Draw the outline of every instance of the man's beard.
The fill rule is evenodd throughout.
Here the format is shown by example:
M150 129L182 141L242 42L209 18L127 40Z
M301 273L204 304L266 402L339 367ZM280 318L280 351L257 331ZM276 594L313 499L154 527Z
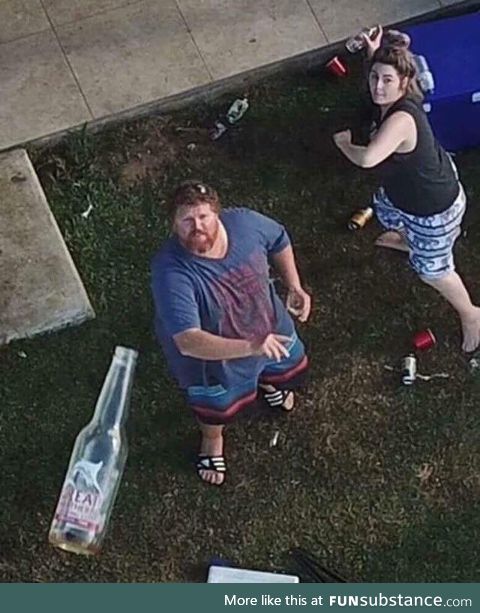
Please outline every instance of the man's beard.
M214 230L210 233L195 231L189 234L189 235L185 241L184 246L190 251L197 254L204 254L210 251L214 245L218 237L219 231L219 223L217 220Z

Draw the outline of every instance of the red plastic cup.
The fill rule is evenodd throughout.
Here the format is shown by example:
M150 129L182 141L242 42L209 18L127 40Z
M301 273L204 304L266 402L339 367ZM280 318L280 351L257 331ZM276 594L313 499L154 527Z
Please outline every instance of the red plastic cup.
M326 65L326 67L332 75L343 77L347 75L347 68L341 61L338 56L334 56Z
M413 345L416 350L423 351L428 349L432 347L436 344L436 339L431 329L427 329L419 332L414 336L413 341Z

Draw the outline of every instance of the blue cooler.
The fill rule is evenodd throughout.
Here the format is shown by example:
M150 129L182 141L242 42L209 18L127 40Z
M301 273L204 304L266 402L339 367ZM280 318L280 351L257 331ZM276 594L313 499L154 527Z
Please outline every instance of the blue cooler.
M480 146L480 11L458 17L440 20L406 28L405 31L412 37L411 49L414 53L425 56L435 81L435 91L425 96L424 106L435 134L443 147L449 151L456 151L470 147Z

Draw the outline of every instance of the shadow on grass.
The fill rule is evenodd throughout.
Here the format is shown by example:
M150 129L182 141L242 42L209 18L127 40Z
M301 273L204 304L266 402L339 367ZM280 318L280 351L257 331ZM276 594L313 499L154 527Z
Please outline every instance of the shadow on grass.
M477 543L471 536L480 529L480 507L473 507L452 512L433 512L425 516L423 523L414 523L406 530L399 534L397 543L378 549L368 550L365 565L365 575L369 581L386 582L430 582L434 576L436 582L477 582L480 570Z

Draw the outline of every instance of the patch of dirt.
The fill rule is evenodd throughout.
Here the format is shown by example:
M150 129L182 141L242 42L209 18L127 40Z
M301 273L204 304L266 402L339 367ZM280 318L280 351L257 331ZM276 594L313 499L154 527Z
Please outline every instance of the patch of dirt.
M178 154L178 147L179 143L165 135L159 127L155 127L153 131L143 143L140 143L129 152L130 158L120 169L119 176L119 182L122 187L130 187L146 179L157 180L165 172L169 165L176 161Z
M121 162L118 174L120 186L128 188L135 186L147 180L156 182L162 180L168 173L169 168L185 159L190 162L192 156L197 156L210 145L206 128L188 125L184 126L174 122L162 120L150 120L142 125L142 132L148 134L144 139L130 144L126 150L127 161ZM119 164L118 158L114 153L109 160L110 166Z

